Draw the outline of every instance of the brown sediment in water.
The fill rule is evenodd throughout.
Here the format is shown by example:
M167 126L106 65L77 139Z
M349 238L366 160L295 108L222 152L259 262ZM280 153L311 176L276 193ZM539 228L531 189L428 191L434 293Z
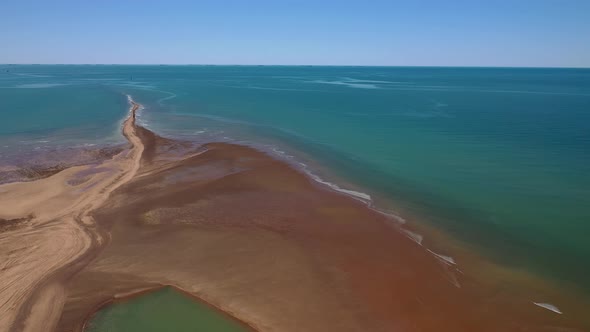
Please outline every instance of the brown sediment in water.
M22 157L17 160L3 160L0 166L0 184L14 182L33 181L43 179L75 166L94 165L110 160L115 156L123 151L123 146L106 146L101 147L91 147L73 148L42 151L37 151L33 156Z
M136 149L127 159L125 171L108 179L117 184L100 203L84 209L86 224L81 217L72 229L82 229L89 242L66 260L52 261L56 267L48 272L52 277L35 281L27 294L33 303L21 307L15 320L22 326L32 316L44 317L38 304L54 303L61 310L48 316L55 319L55 331L82 331L85 320L102 304L119 294L166 285L173 285L261 331L581 331L589 325L580 317L558 315L532 305L530 300L513 296L509 288L482 292L482 282L440 259L409 238L388 218L354 199L326 189L288 165L252 148L224 143L212 143L197 147L188 143L162 138L144 128L133 126L126 134ZM54 183L75 177L76 170L67 169L47 179ZM55 238L40 229L36 234L46 240ZM91 180L108 172L93 173L85 170ZM10 218L24 218L24 209ZM35 261L26 267L33 270L41 262Z
M212 142L194 151L185 151L190 157L168 161L157 153L151 158L143 158L138 177L116 191L107 204L95 212L96 223L111 235L109 243L90 264L68 282L67 288L70 293L57 329L63 332L77 327L94 304L119 292L161 283L176 285L262 331L525 331L547 331L558 326L576 327L562 317L535 307L528 301L515 299L504 293L490 295L475 291L480 284L461 273L455 266L446 264L404 235L391 220L353 199L325 189L291 167L249 147ZM154 145L162 144L169 147L154 146L153 151L168 150L173 142L146 131Z

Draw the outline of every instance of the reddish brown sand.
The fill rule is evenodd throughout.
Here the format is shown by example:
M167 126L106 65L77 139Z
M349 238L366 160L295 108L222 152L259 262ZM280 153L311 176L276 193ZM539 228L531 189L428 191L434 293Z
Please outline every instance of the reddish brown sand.
M485 290L479 281L462 273L405 236L394 222L358 201L325 189L289 166L249 147L228 144L212 143L201 147L158 137L146 129L135 127L131 137L141 139L141 159L131 178L115 188L106 201L89 212L94 222L83 223L91 244L75 259L70 260L32 293L52 292L62 294L56 308L62 309L54 331L80 331L86 318L102 303L141 290L164 284L177 286L261 331L584 331L582 318L556 314L533 305L530 300L510 295L511 291ZM27 313L20 311L17 320L35 313L35 305L29 305ZM44 301L36 301L38 308L43 308Z
M139 136L147 143L141 170L135 179L115 192L109 201L95 216L98 226L111 236L109 243L90 264L67 283L68 294L58 331L75 329L95 304L130 289L158 284L175 284L263 331L550 331L552 326L563 326L558 316L535 307L528 302L514 304L514 299L501 297L483 298L468 290L476 289L477 285L400 233L392 221L369 209L362 203L319 187L305 176L285 164L251 148L226 144L209 144L193 152L193 157L175 161L163 158L172 151L177 154L173 141L160 139L148 131L139 128Z

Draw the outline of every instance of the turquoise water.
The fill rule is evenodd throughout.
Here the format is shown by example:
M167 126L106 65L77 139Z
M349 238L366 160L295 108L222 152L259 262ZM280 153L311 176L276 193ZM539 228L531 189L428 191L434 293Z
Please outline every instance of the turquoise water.
M122 140L116 129L127 110L125 93L146 106L140 117L141 122L160 133L203 140L226 140L274 146L309 163L328 178L341 179L374 196L394 201L401 213L423 216L423 220L480 249L492 259L509 265L526 268L589 290L590 220L590 69L578 69L335 67L231 66L0 66L0 146L6 155L17 147L39 148L42 144L97 144Z
M100 310L89 322L85 331L90 332L159 332L163 331L190 332L204 331L211 332L241 332L250 330L236 321L229 318L224 314L177 291L170 287L165 288L119 303L112 304Z

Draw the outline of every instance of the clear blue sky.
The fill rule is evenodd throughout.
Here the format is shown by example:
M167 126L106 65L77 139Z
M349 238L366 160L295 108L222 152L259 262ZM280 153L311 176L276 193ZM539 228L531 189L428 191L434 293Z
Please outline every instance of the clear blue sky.
M386 0L312 0L290 1L273 0L195 1L173 0L158 1L120 0L0 0L0 63L79 63L184 64L307 64L332 65L531 66L590 67L590 0L429 0L404 1Z

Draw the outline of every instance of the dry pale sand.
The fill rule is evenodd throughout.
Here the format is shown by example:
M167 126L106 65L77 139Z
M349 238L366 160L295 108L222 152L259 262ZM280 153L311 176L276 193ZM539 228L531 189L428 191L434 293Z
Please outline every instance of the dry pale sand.
M0 188L0 281L0 331L37 331L50 330L59 318L65 298L65 292L61 283L56 279L62 271L74 264L92 248L97 246L104 241L99 232L92 232L94 221L89 214L106 200L112 191L116 189L132 178L139 168L143 145L135 133L134 117L130 117L123 125L123 132L130 142L132 147L100 166L82 166L69 168L45 179L32 182L4 184ZM132 103L131 113L137 110L138 104Z
M391 220L360 202L322 187L286 164L248 147L216 143L195 147L189 143L162 138L143 128L135 126L132 117L124 123L124 132L132 147L110 161L91 167L72 167L43 180L0 186L0 228L0 254L2 258L0 300L0 331L81 331L85 321L101 303L159 285L174 285L231 315L260 331L453 331L583 331L589 322L582 317L555 314L531 304L530 299L515 297L511 289L481 287L483 283L442 260L406 236Z

